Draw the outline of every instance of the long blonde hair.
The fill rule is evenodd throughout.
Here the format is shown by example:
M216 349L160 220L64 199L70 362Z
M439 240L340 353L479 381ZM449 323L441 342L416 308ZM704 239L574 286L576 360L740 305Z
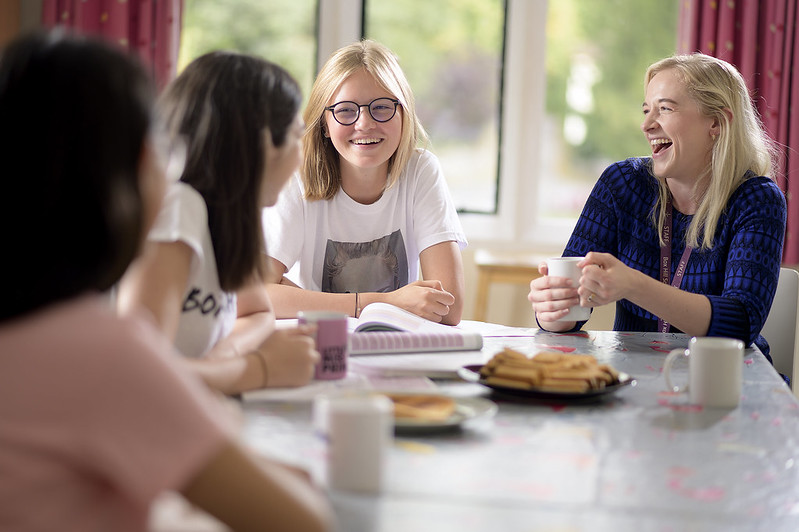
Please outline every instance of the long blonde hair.
M334 197L341 185L341 174L338 153L332 143L324 135L324 113L331 97L350 76L362 69L369 73L381 87L398 100L401 106L396 113L402 121L402 133L398 148L389 160L386 189L393 185L407 164L418 143L426 143L429 139L416 114L413 93L394 53L383 45L371 40L363 40L339 49L325 63L314 82L303 117L306 124L303 141L303 160L300 170L305 188L305 198L312 200L329 199Z
M736 68L722 60L701 53L670 56L653 64L646 70L645 88L655 75L666 70L673 69L678 73L688 91L704 115L715 119L719 125L719 134L713 146L709 170L709 183L686 234L686 245L695 248L712 249L717 224L732 194L749 177L748 172L774 179L779 155L774 142L769 138L755 109L743 78ZM659 200L653 211L653 218L659 229L663 227L666 214L666 205L670 193L663 178L657 178L659 187Z

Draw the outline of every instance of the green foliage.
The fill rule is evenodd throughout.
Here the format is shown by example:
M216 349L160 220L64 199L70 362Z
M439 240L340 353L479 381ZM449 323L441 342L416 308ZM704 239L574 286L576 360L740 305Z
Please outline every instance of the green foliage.
M550 0L550 18L548 26L553 32L549 37L547 65L548 84L547 111L561 122L568 111L565 93L572 58L575 54L584 53L592 57L600 73L600 78L593 87L594 110L583 116L588 128L585 142L576 148L574 155L581 159L597 158L615 160L649 152L639 127L642 120L641 107L644 92L643 81L645 70L650 64L675 52L677 20L679 7L677 0Z
M215 50L232 50L259 56L283 66L298 80L306 97L313 80L315 65L316 40L315 36L316 0L186 0L178 70L200 55Z
M493 116L498 105L500 68L498 53L502 49L504 0L441 0L421 2L417 0L365 0L365 35L374 38L392 49L397 55L416 97L418 114L438 146L444 144L475 141L485 132L486 117Z
M583 39L579 25L575 23L578 15L577 0L559 0L550 3L547 24L547 44L546 67L547 80L546 107L547 113L557 115L561 121L567 110L566 99L566 83L569 76L571 65L571 59L577 52L579 44Z

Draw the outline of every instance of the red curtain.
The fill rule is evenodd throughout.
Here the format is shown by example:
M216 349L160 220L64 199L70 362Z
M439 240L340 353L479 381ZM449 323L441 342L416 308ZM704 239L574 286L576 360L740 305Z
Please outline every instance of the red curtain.
M793 200L792 193L799 190L799 183L794 183L799 177L799 124L794 107L799 106L799 61L799 45L797 0L681 0L678 49L684 53L697 51L721 58L736 66L744 76L768 133L782 148L781 174L777 179L788 200L788 214L784 262L790 264L799 264L799 198Z
M80 33L100 36L114 42L126 50L134 52L139 56L145 66L149 68L158 86L162 87L175 76L178 55L183 6L183 0L42 0L42 22L45 27L64 26Z

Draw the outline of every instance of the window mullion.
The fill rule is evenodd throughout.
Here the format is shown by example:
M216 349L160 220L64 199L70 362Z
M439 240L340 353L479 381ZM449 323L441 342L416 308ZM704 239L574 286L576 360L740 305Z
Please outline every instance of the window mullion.
M363 0L319 0L318 36L317 61L317 71L331 54L340 48L360 39L362 35L363 9Z

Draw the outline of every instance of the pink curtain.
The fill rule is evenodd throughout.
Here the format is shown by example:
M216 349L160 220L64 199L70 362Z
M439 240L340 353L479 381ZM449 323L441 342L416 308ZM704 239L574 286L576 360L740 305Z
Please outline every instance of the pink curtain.
M183 0L42 0L42 22L45 27L64 26L80 33L100 36L114 42L124 49L136 53L151 72L158 86L162 87L175 76L178 55L183 6Z
M721 58L735 65L744 76L768 132L782 148L781 174L777 179L788 200L788 214L786 240L783 262L790 264L799 264L799 199L792 198L793 192L799 191L799 152L799 121L797 115L799 104L799 36L797 0L681 0L678 48L681 53L698 51Z

